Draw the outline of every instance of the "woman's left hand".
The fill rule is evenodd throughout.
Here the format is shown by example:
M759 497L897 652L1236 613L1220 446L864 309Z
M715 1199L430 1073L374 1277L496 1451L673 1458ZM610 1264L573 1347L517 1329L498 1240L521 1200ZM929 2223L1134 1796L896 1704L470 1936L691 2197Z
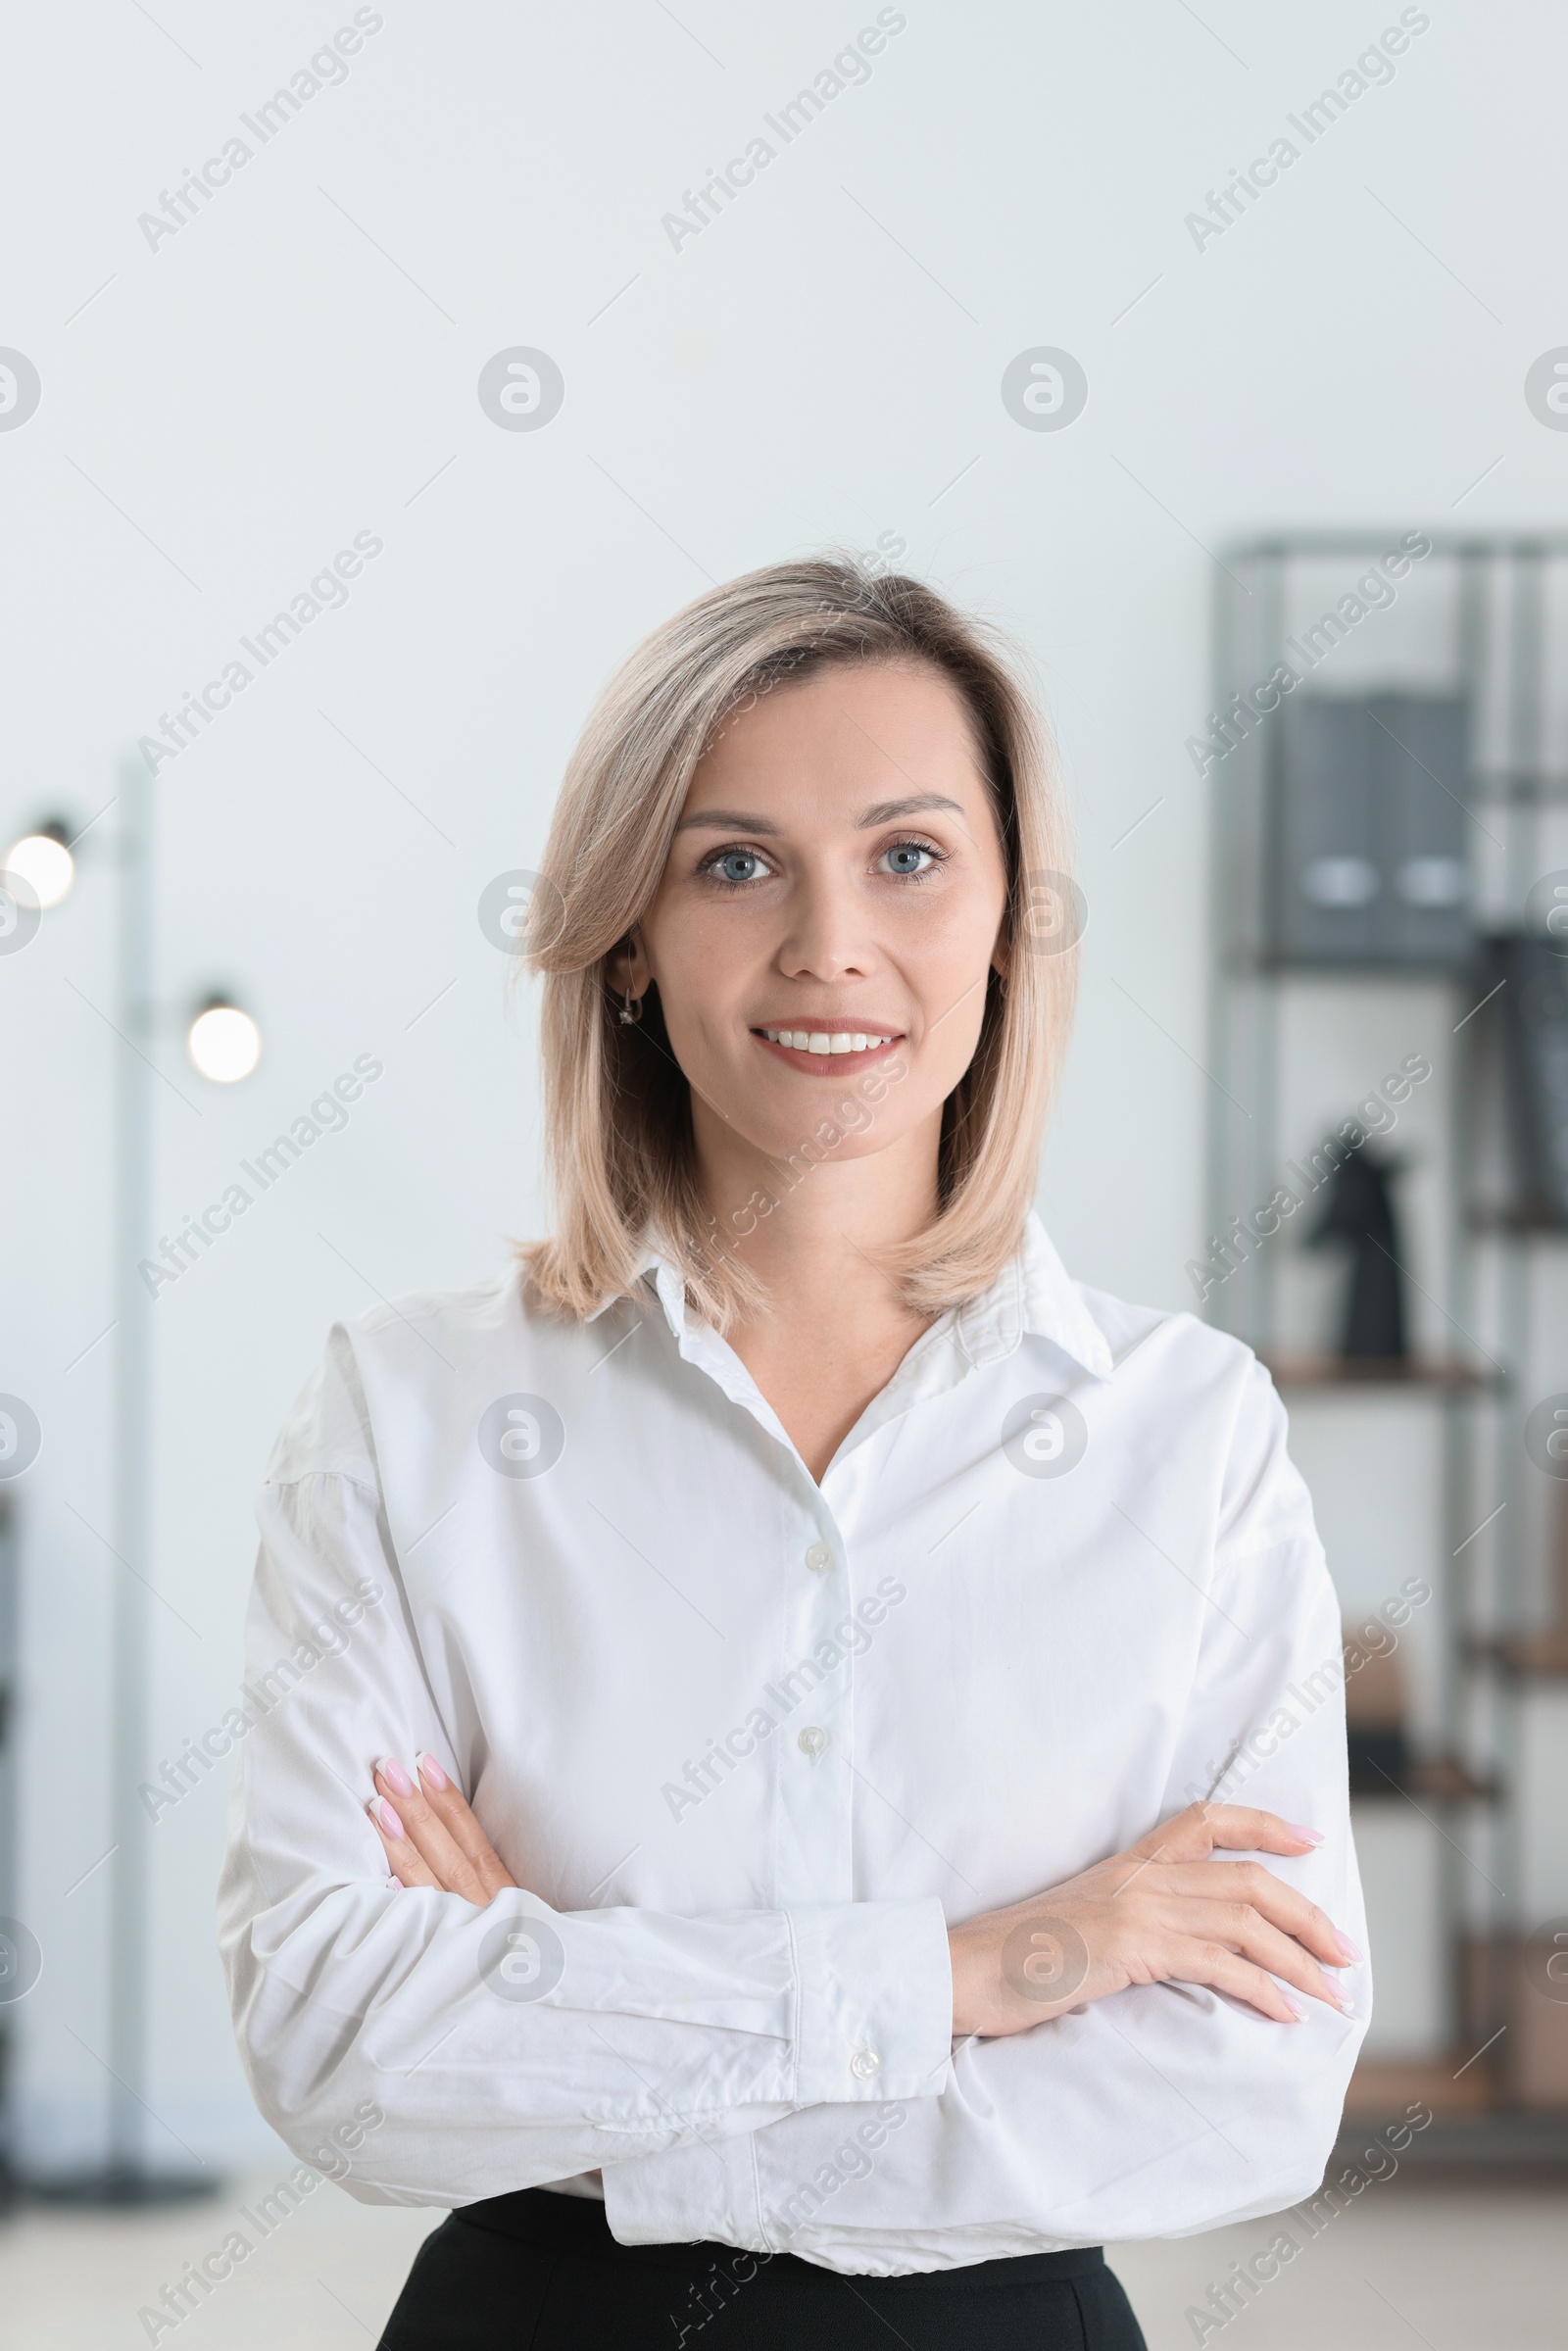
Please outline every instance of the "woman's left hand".
M461 1791L429 1754L418 1753L413 1778L397 1758L384 1757L373 1774L377 1795L367 1808L383 1845L392 1878L402 1886L429 1886L459 1894L479 1908L487 1907L496 1892L515 1883L488 1840Z

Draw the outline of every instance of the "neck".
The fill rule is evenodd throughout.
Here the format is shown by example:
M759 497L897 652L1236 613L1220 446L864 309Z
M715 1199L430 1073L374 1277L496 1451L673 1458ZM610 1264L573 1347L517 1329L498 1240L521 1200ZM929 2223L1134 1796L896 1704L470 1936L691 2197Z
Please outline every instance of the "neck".
M936 1215L940 1113L879 1152L785 1169L696 1105L698 1170L705 1199L727 1236L737 1234L729 1209L771 1197L776 1204L731 1245L764 1285L768 1297L761 1311L730 1328L729 1341L776 1411L813 1475L819 1477L842 1439L928 1324L908 1305L879 1260L881 1253L924 1230Z
M806 1300L817 1298L828 1312L847 1289L858 1300L891 1294L889 1279L875 1264L879 1253L913 1238L936 1216L940 1112L884 1150L861 1156L783 1163L759 1151L697 1105L698 1175L704 1199L742 1260L761 1278L770 1293L769 1315L795 1318ZM756 1227L742 1233L730 1211L751 1202L744 1224ZM760 1213L768 1199L776 1204Z

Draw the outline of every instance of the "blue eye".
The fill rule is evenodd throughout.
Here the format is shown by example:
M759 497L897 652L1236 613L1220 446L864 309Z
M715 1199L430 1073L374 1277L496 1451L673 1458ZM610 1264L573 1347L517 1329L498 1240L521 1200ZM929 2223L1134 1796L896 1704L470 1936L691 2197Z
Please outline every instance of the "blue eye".
M756 878L760 867L760 860L754 852L743 850L733 850L723 854L716 861L716 870L722 879L734 883L743 883Z
M938 861L937 853L924 844L912 840L896 844L884 854L885 868L895 876L914 878L933 868Z

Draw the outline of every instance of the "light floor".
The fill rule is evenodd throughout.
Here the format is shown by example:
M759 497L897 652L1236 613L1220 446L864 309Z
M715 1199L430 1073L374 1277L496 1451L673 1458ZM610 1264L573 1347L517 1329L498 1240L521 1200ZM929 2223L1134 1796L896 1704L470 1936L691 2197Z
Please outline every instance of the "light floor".
M1568 2344L1568 2187L1430 2187L1393 2182L1370 2188L1235 2319L1202 2337L1231 2351L1564 2351ZM375 2340L421 2235L442 2217L360 2206L324 2183L254 2250L247 2262L179 2327L157 2340L189 2351L363 2351ZM137 2313L189 2261L202 2259L276 2175L241 2180L227 2198L153 2217L84 2216L30 2210L0 2227L0 2351L127 2351L150 2340ZM1263 2220L1205 2236L1112 2250L1153 2351L1189 2351L1199 2334L1185 2313L1225 2278L1227 2266L1265 2247L1272 2229Z

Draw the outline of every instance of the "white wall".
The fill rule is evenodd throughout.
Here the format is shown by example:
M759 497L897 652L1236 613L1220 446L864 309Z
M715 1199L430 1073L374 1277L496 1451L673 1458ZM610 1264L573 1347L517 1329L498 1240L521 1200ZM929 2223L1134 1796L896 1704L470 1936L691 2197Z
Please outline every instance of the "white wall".
M218 1718L235 1677L253 1492L274 1428L334 1317L415 1286L471 1280L540 1217L532 1058L473 912L491 875L534 859L564 756L599 679L637 635L707 583L795 550L902 536L912 567L1019 631L1042 664L1065 747L1092 909L1081 1023L1044 1195L1063 1253L1090 1280L1175 1306L1202 1228L1205 800L1182 745L1207 710L1208 549L1267 525L1563 522L1568 446L1525 409L1525 367L1563 335L1557 157L1567 28L1552 7L1430 8L1430 27L1242 220L1199 251L1183 219L1399 14L1336 0L1306 12L1134 0L1113 10L912 0L866 85L847 90L704 232L673 251L660 219L875 16L869 0L802 0L790 9L616 0L591 10L382 3L383 28L189 223L150 251L137 219L351 17L348 5L88 5L12 17L4 173L12 228L1 334L42 372L38 414L0 441L4 640L14 659L0 785L5 837L56 805L84 820L111 795L116 759L363 529L385 542L355 587L160 776L160 987L172 1004L216 978L243 993L268 1038L257 1080L221 1096L189 1076L172 1036L158 1053L201 1116L160 1086L157 1200L169 1218L195 1207L362 1052L386 1063L346 1133L327 1139L157 1306L157 1581L185 1626L155 1608L157 1753ZM102 2089L108 1871L64 1893L106 1847L107 1448L111 1342L66 1370L110 1318L108 1122L111 877L100 867L0 979L8 1134L0 1380L42 1416L45 1451L26 1479L24 1912L46 1947L46 1975L26 2008L25 2086L39 2157L84 2152ZM221 1793L208 1786L157 1824L154 2107L190 2142L220 2155L249 2128L210 1941ZM1088 410L1064 432L1020 430L998 396L1006 362L1034 344L1068 348L1089 373ZM515 344L543 346L564 370L565 406L543 432L499 431L474 395L483 362Z

